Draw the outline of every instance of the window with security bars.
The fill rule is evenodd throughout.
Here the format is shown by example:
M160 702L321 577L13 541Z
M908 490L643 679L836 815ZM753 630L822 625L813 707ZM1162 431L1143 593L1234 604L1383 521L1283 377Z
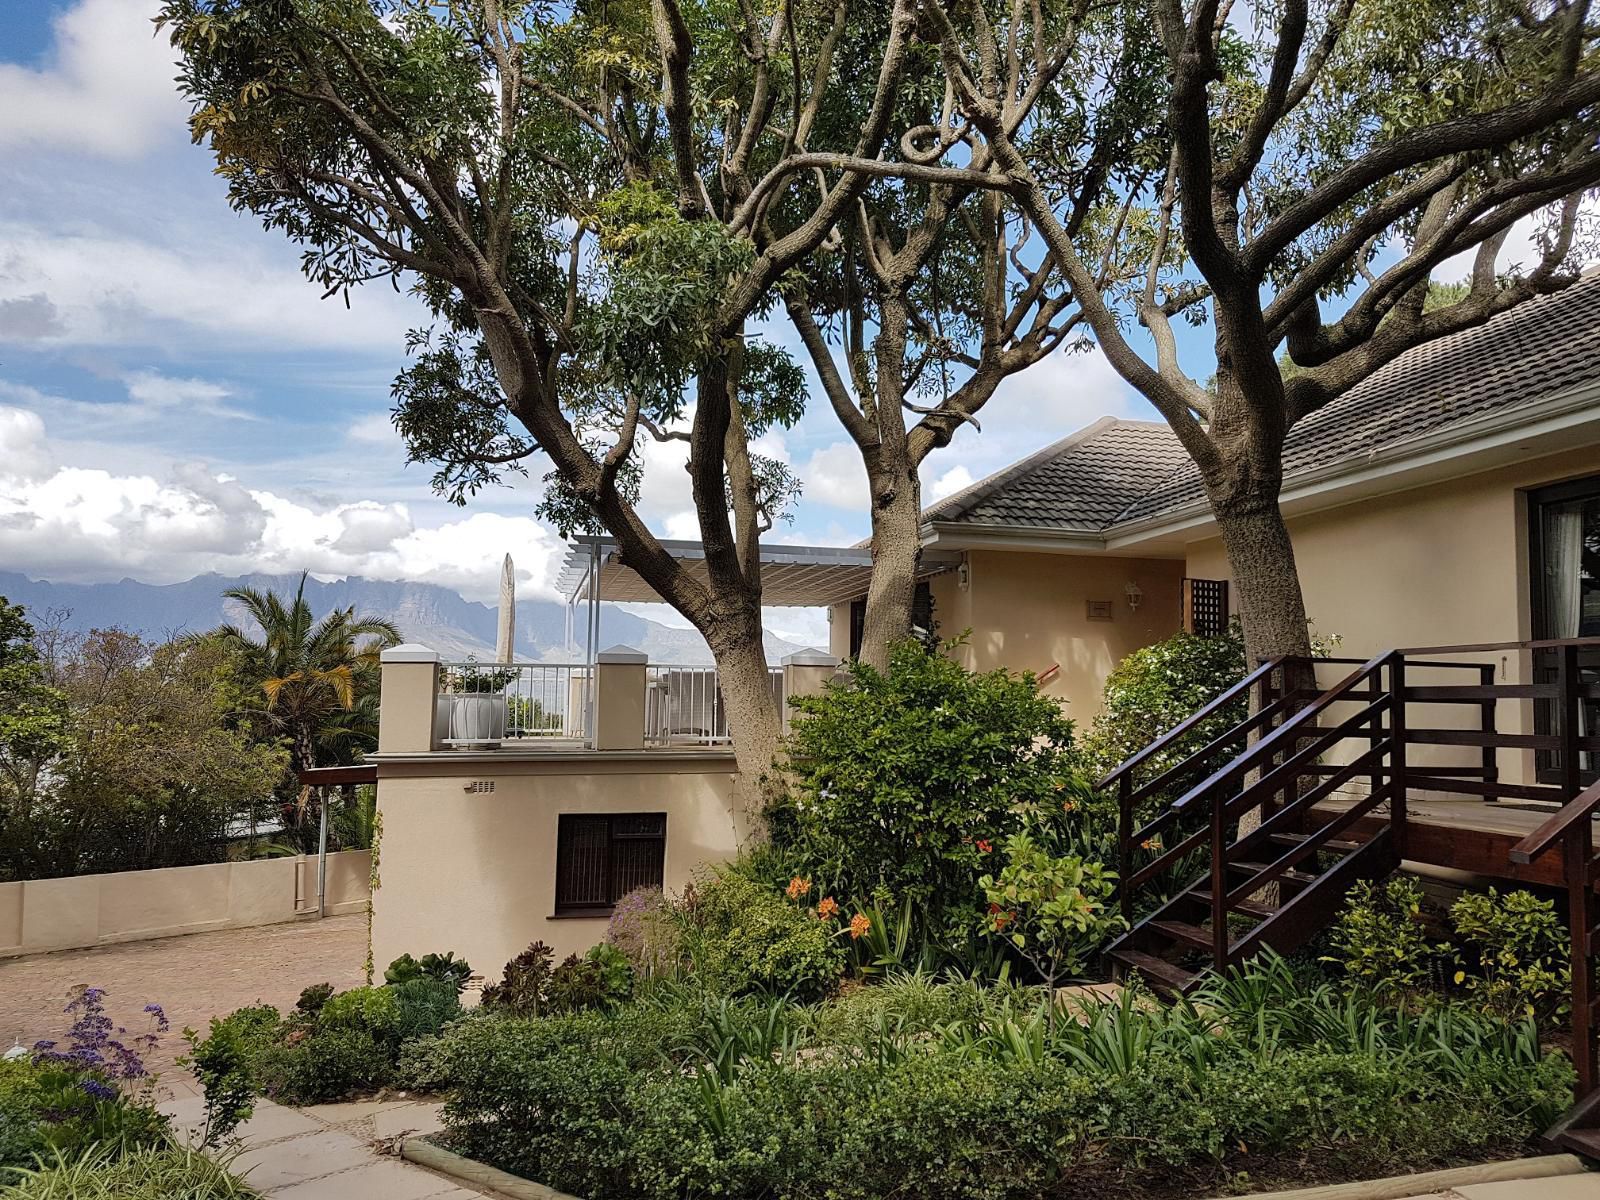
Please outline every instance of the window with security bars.
M1190 578L1183 581L1183 625L1188 632L1212 637L1226 632L1229 618L1229 581Z
M662 813L634 814L561 814L558 825L555 914L560 915L605 915L624 894L644 886L663 887L666 814Z

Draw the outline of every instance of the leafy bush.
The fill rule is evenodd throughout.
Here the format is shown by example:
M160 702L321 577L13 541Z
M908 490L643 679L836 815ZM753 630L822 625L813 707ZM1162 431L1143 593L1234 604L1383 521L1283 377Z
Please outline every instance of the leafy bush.
M633 985L633 970L627 958L612 945L601 943L590 949L582 959L573 954L555 968L550 977L547 1000L550 1012L574 1012L589 1008L611 1007L626 1001L631 994Z
M1570 1008L1571 968L1567 933L1549 900L1541 900L1525 890L1515 890L1502 896L1492 887L1485 893L1466 893L1451 906L1451 922L1458 939L1463 943L1467 965L1455 978L1488 1009L1507 1016L1532 1016L1547 1020Z
M296 1012L310 1018L315 1018L335 992L331 983L325 982L308 986L302 990L295 1007Z
M459 1018L463 1012L455 982L449 979L420 976L392 986L398 1003L393 1036L402 1044L420 1038L436 1035L450 1022Z
M1427 984L1441 949L1428 940L1422 914L1423 891L1415 878L1398 874L1384 883L1360 882L1353 889L1331 931L1327 960L1337 965L1347 977L1388 996L1400 997Z
M376 1040L396 1040L400 1016L400 1001L396 990L388 987L365 986L337 993L327 1000L317 1015L316 1024L318 1030L333 1029L352 1029L367 1032Z
M294 1106L335 1101L361 1092L374 1090L388 1083L392 1075L395 1047L378 1039L369 1029L355 1025L323 1027L311 1032L295 1030L283 1042L266 1050L260 1065L262 1089L274 1099Z
M813 911L748 877L734 864L700 881L689 893L679 915L684 952L692 975L706 990L731 997L756 992L791 995L802 1000L816 999L834 988L843 969L844 953L837 936L838 928L822 906Z
M470 1156L591 1200L719 1195L824 1196L853 1200L897 1194L914 1178L920 1195L947 1200L1021 1200L1047 1194L1135 1194L1167 1187L1175 1168L1191 1173L1199 1193L1207 1171L1219 1175L1279 1153L1298 1158L1309 1148L1352 1173L1380 1173L1457 1156L1505 1152L1525 1142L1565 1106L1573 1072L1563 1055L1542 1053L1532 1021L1508 1022L1454 1005L1413 1014L1383 1006L1369 993L1304 987L1281 959L1215 980L1193 1004L1150 1006L1128 992L1119 1001L1083 1001L1067 1020L1035 989L934 983L924 977L901 977L812 1009L776 999L729 1000L673 985L653 991L648 1003L543 1019L473 1019L454 1026L441 1038L455 1090L444 1111L453 1143Z
M641 887L626 894L614 906L607 930L606 942L616 947L626 958L637 975L644 978L670 972L678 966L680 952L678 930L671 913L671 907L659 887Z
M550 984L554 951L542 941L536 941L504 966L501 981L484 987L481 1001L485 1008L523 1016L538 1016L543 1009Z
M976 926L982 909L978 878L991 868L987 850L1017 830L1030 807L1060 808L1060 793L1073 782L1072 726L1056 701L1039 693L1031 676L1000 672L970 673L942 653L909 641L893 648L887 673L854 663L848 683L828 685L821 695L797 697L789 747L796 792L775 804L769 816L774 844L799 860L824 894L893 909L909 900L935 931L958 942Z
M18 1181L4 1193L8 1200L253 1200L258 1194L241 1179L229 1172L227 1161L216 1162L197 1150L168 1146L150 1146L119 1155L106 1146L78 1160L57 1153L39 1167L21 1172Z
M1053 856L1024 831L1009 836L1003 849L1004 865L997 875L986 875L979 881L989 905L987 929L1007 939L1032 963L1047 986L1053 987L1059 978L1079 976L1094 956L1125 924L1111 907L1115 875L1096 863L1087 863L1075 856Z
M135 1035L106 1016L103 989L80 985L72 990L64 1011L74 1019L64 1039L38 1041L27 1059L0 1062L0 1173L31 1161L34 1155L58 1154L73 1162L98 1145L117 1155L167 1138L168 1120L154 1108L154 1077L146 1067L145 1056L156 1047L168 1024L159 1005L146 1005L152 1024L147 1032Z
M385 983L391 985L398 985L414 979L423 978L451 983L459 997L472 975L471 966L464 960L457 960L452 951L442 955L435 953L426 954L419 961L407 953L394 960L385 971Z
M1224 635L1204 636L1181 631L1161 641L1132 651L1109 674L1104 689L1102 710L1082 740L1081 749L1088 766L1098 779L1244 678L1247 669L1242 627L1234 620ZM1152 776L1177 763L1244 718L1247 704L1241 700L1213 716L1149 762L1148 771Z

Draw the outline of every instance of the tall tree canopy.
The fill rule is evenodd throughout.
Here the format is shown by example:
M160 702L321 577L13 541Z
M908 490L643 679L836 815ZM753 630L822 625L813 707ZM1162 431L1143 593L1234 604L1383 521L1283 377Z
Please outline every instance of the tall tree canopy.
M1059 198L1074 160L1028 144L1008 131L1007 113L1072 50L1040 31L1036 7L994 5L985 28L942 0L924 0L965 125L962 141L972 155L988 155L1004 189L1035 224L1112 366L1162 413L1198 466L1230 558L1252 658L1310 654L1306 612L1280 502L1283 442L1292 427L1403 353L1571 283L1596 248L1582 202L1600 180L1600 29L1587 0L1479 0L1392 5L1362 0L1270 0L1241 9L1224 0L1124 0L1128 37L1142 36L1161 53L1165 79L1150 105L1158 125L1132 169L1115 222L1145 264L1134 286L1105 286ZM1214 345L1215 379L1208 389L1180 363L1176 321L1206 325ZM1473 261L1468 287L1428 304L1430 274L1461 253ZM1498 264L1507 233L1523 217L1537 221L1537 248L1530 262ZM1102 78L1055 71L1053 87L1068 94L1100 88Z

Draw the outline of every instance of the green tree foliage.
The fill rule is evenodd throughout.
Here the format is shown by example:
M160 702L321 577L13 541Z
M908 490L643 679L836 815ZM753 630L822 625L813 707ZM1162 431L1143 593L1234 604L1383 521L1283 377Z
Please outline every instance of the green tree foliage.
M21 607L0 596L0 815L0 821L26 820L39 784L41 768L64 747L67 736L66 697L57 689L50 687L34 641L34 630ZM0 825L0 838L4 838L4 825Z
M397 628L388 620L356 615L354 608L333 610L318 621L304 598L305 574L292 598L247 587L227 590L225 597L241 606L255 628L226 624L194 640L214 642L231 656L242 691L237 716L258 740L287 745L287 765L275 788L282 823L298 836L303 849L312 849L315 831L297 775L303 768L352 763L377 745L380 652L402 640ZM358 796L355 808L341 807L335 826L358 843L364 835L370 845L370 797Z
M821 695L796 698L789 753L796 790L772 812L773 841L804 865L821 893L890 910L910 900L933 930L959 940L976 927L981 905L980 876L994 868L994 849L1019 828L1030 810L1059 811L1073 786L1072 726L1056 701L1039 693L1031 676L1002 671L969 673L940 650L907 641L894 647L887 673L856 663L847 682L829 684Z
M27 803L9 806L0 849L0 874L15 879L188 864L222 859L232 821L268 795L285 767L282 749L253 742L243 731L227 728L232 662L219 645L185 641L155 645L120 630L107 630L59 640L50 674L65 704L65 735L39 767L41 782Z

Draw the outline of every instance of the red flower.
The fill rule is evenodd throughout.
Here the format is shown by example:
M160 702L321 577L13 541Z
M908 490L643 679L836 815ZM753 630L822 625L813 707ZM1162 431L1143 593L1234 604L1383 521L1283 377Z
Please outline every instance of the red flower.
M987 854L992 852L993 846L988 840L980 839L975 842L978 849L981 853Z

